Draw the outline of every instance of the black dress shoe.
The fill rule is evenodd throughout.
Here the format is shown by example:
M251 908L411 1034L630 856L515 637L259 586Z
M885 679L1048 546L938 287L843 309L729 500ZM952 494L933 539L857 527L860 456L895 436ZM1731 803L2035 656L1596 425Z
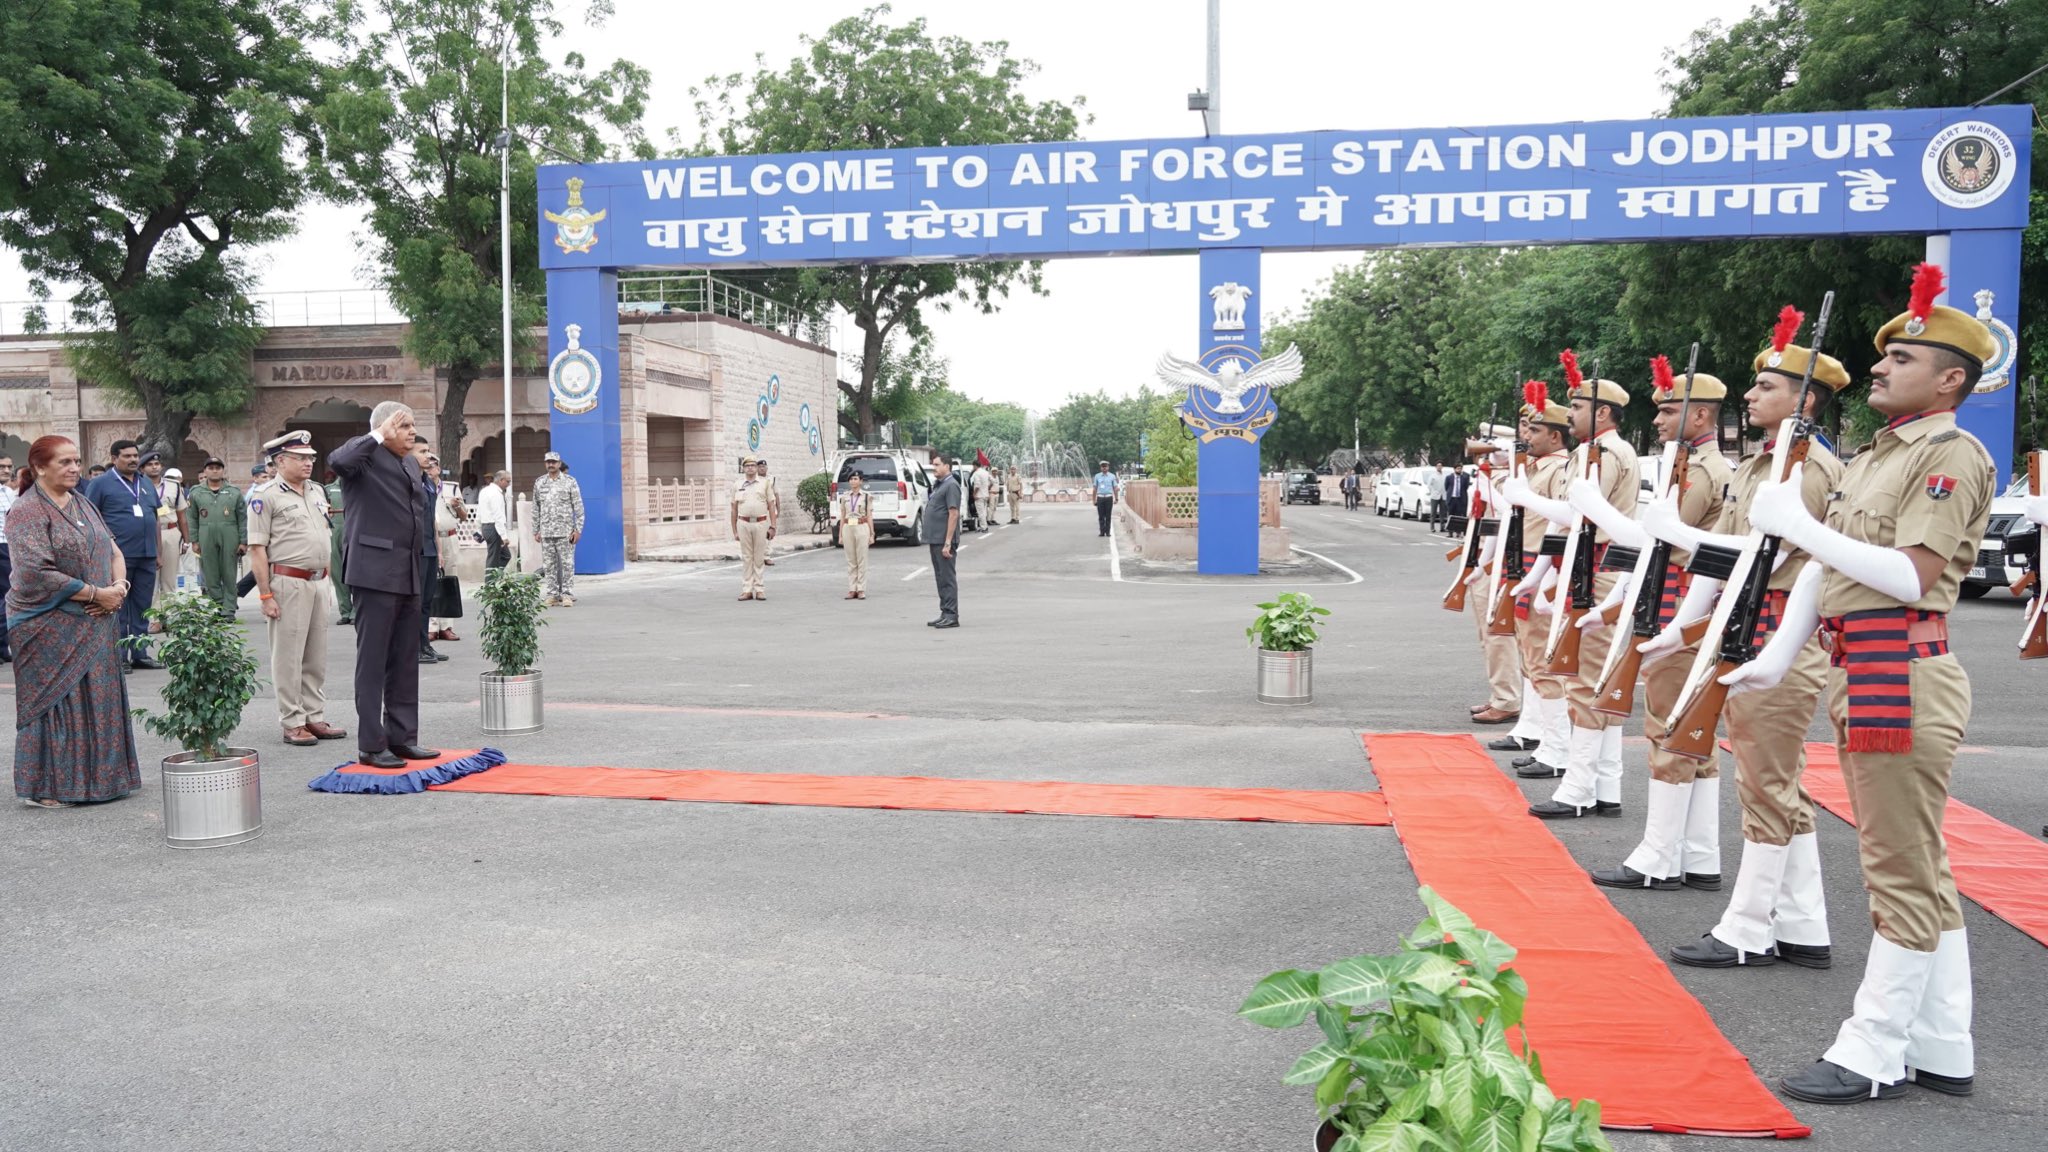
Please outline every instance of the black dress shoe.
M943 629L958 628L961 622L956 618L945 618L934 623L933 627Z
M1708 933L1698 941L1669 949L1669 954L1674 961L1683 965L1706 968L1758 967L1774 965L1779 959L1772 948L1760 953L1747 952L1734 948Z
M397 744L391 746L390 751L397 756L407 760L430 760L439 758L442 754L440 751L410 744Z
M1621 888L1645 888L1662 891L1679 890L1683 885L1678 877L1650 877L1624 864L1613 868L1590 871L1591 880L1602 886Z
M147 656L137 656L132 659L131 664L133 668L144 670L162 670L166 665Z
M359 752L358 763L365 766L386 769L395 769L405 767L406 762L388 751L382 750L374 752Z
M934 627L938 626L942 618L934 618L933 620L927 621L927 627Z
M1722 876L1718 873L1710 874L1688 873L1682 874L1681 883L1685 887L1706 891L1719 891L1722 886Z
M1780 942L1774 947L1779 958L1791 964L1812 969L1830 969L1832 963L1830 945L1806 945Z
M1530 814L1542 819L1573 819L1594 814L1593 805L1580 806L1563 804L1552 799L1531 805L1528 810Z
M1851 1104L1870 1099L1893 1099L1906 1094L1903 1081L1880 1084L1823 1059L1804 1070L1781 1080L1781 1087L1785 1094L1804 1101L1826 1104Z
M1510 766L1517 769L1529 767L1537 762L1532 753L1531 755L1527 755L1517 756L1511 759Z
M1545 765L1531 757L1516 761L1516 774L1519 778L1536 779L1561 778L1564 774L1564 768Z
M1497 738L1487 743L1486 747L1495 751L1504 751L1527 752L1532 751L1539 745L1540 741L1535 739L1517 737L1510 735Z
M1966 1097L1974 1094L1973 1076L1950 1077L1908 1067L1905 1079L1922 1087L1953 1096Z
M353 625L353 616L348 614L342 614L337 623L341 626L349 626Z
M1596 801L1595 808L1595 814L1602 817L1617 818L1622 815L1622 806L1620 802L1614 802Z
M432 653L423 650L419 653L417 662L421 664L433 664L438 663L437 657Z

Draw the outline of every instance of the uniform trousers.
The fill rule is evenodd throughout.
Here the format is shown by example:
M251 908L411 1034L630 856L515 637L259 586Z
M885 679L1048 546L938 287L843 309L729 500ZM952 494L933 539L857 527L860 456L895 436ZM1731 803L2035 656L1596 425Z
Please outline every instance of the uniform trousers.
M1017 523L1019 519L1020 494L1013 492L1008 495L1009 523Z
M359 586L351 588L356 610L357 651L354 683L358 721L358 749L365 753L383 751L393 744L417 744L418 724L419 635L421 606L417 593L396 593Z
M123 661L147 657L147 614L153 604L157 583L157 560L153 557L124 557L130 589L119 610L120 633L124 641L137 637L133 643L124 643L121 648Z
M1494 636L1488 633L1488 619L1492 611L1489 601L1490 584L1482 580L1478 585L1467 590L1466 610L1474 619L1484 659L1489 689L1488 705L1498 711L1514 713L1521 711L1523 667L1515 635Z
M743 518L737 523L743 568L743 593L758 596L765 595L764 575L769 548L769 522L765 520L750 521Z
M932 565L940 606L940 618L950 620L957 619L957 551L951 556L944 555L944 546L941 542L929 545Z
M332 521L331 542L330 576L339 614L348 623L353 615L353 602L349 587L345 581L344 517L336 516Z
M542 567L545 574L545 593L549 598L570 597L573 591L574 563L574 545L568 536L543 537L541 542L542 554Z
M268 621L271 670L281 726L288 730L325 720L324 683L327 659L327 636L330 586L327 580L310 581L273 572L269 585L280 616Z
M1666 784L1690 784L1696 780L1719 777L1718 756L1703 762L1666 752L1656 744L1671 733L1668 720L1683 690L1698 651L1695 645L1664 656L1645 666L1642 671L1645 733L1651 741L1649 759L1652 779ZM1595 664L1591 674L1597 679L1599 668Z
M1943 826L1951 769L1969 717L1972 695L1968 678L1953 654L1912 660L1909 678L1912 697L1912 750L1904 753L1853 752L1847 748L1847 682L1844 668L1829 668L1827 682L1829 713L1836 735L1838 755L1857 824L1858 845L1875 933L1899 947L1918 952L1935 952L1943 933L1964 928L1960 905L1947 854Z
M182 534L175 528L160 529L156 597L161 598L175 594L182 560L181 548L183 540Z
M1806 644L1781 683L1773 689L1730 696L1723 713L1736 762L1736 785L1742 813L1742 835L1746 841L1777 846L1789 845L1793 837L1815 833L1815 804L1803 785L1804 739L1827 679L1827 659L1817 635Z
M1523 670L1543 700L1554 701L1567 698L1567 680L1543 670L1543 650L1547 641L1549 617L1531 613L1527 619L1517 618L1515 622L1515 641L1518 647Z
M11 558L8 545L4 542L0 542L0 590L11 586ZM0 608L0 654L4 654L11 658L4 608Z
M235 534L225 531L210 533L201 531L199 546L204 594L217 603L224 615L231 617L236 613L237 601L235 592L236 570L236 550L240 542Z
M1105 496L1097 496L1095 501L1098 518L1099 535L1110 536L1112 511L1115 502L1113 497Z
M1598 701L1597 682L1618 629L1616 625L1586 632L1581 641L1578 675L1563 677L1564 689L1574 728L1603 730L1621 723L1622 718L1596 711L1592 706ZM1593 598L1595 604L1603 602L1612 591L1619 574L1614 572L1595 572ZM1632 634L1627 627L1618 627L1624 638ZM1544 617L1546 643L1550 618Z
M867 527L860 524L842 525L840 536L848 564L849 591L864 593L867 577L869 542Z

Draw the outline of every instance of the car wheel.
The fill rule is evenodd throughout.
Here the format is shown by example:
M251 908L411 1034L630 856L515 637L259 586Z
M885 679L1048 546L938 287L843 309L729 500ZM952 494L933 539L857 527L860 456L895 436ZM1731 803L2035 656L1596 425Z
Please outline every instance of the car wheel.
M1972 600L1980 599L1987 595L1992 588L1988 585L1968 583L1963 583L1959 589L1960 598Z
M907 536L909 544L914 547L921 544L921 526L922 516L918 515L912 520Z

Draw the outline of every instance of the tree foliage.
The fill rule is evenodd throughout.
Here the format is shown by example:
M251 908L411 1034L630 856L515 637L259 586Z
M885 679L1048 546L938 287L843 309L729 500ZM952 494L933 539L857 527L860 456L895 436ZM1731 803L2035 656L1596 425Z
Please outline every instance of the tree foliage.
M975 400L949 388L942 387L922 396L916 413L906 426L922 442L950 458L972 461L977 452L998 443L1013 444L1023 440L1026 433L1026 412L1020 405Z
M607 133L644 156L648 152L640 126L649 79L645 70L623 59L593 73L574 52L553 64L542 47L563 32L550 0L373 0L342 5L344 59L320 113L334 162L325 181L334 194L364 201L369 209L368 264L397 307L411 319L406 348L420 362L445 370L438 422L440 456L454 461L467 430L462 415L471 385L502 356L499 145L504 54L510 41L509 99L514 137L510 166L515 357L533 354L525 335L544 315L544 281L538 266L534 143L568 156L596 158L607 152ZM611 14L608 1L580 5L579 18L599 21Z
M806 52L778 71L763 65L751 76L712 77L696 91L703 149L731 155L974 145L1072 140L1080 126L1082 101L1031 101L1021 89L1038 67L999 41L978 44L953 36L932 36L921 17L893 26L886 3L835 23L820 37L804 37ZM841 424L862 443L873 443L879 424L889 418L876 394L887 352L901 345L913 356L930 343L925 307L946 311L958 303L992 313L1014 288L1044 292L1038 263L985 262L869 265L799 269L748 278L766 293L816 313L835 305L848 311L863 336L860 381L842 383Z
M1093 394L1075 394L1041 421L1039 431L1040 441L1064 441L1079 444L1085 465L1091 471L1097 462L1107 460L1117 470L1141 461L1140 438L1147 424L1148 413L1156 394L1145 390L1126 398L1111 398L1106 392L1099 390Z
M1144 465L1149 476L1167 487L1188 487L1197 484L1199 442L1181 419L1181 401L1173 397L1162 396L1150 398L1145 425Z
M240 252L288 233L322 145L313 121L319 69L301 41L311 23L298 0L47 0L36 4L0 4L0 242L16 250L41 295L51 281L75 283L73 353L83 377L114 388L145 411L143 446L168 451L183 441L193 415L230 416L245 412L253 391L247 356L262 336Z

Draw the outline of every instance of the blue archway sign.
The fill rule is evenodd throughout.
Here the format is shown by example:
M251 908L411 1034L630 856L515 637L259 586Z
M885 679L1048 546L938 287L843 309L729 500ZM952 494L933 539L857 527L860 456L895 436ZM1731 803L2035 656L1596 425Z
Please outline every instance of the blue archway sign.
M613 572L624 566L615 277L620 270L1025 259L1200 252L1198 348L1203 359L1257 360L1260 252L1890 234L1925 234L1930 257L1948 269L1952 304L1985 316L2001 334L2017 329L2020 236L2027 223L2031 110L2001 106L1539 125L913 149L548 166L538 170L542 264L548 273L550 356L569 349L568 324L599 365L596 405L552 413L552 441L585 475L589 526L578 548L578 571ZM1264 428L1206 438L1200 451L1200 571L1247 574L1257 567L1257 437ZM2011 355L1993 366L1959 417L2009 473L2015 409ZM1223 328L1218 306L1228 298L1239 310ZM1201 418L1199 397L1185 411Z

